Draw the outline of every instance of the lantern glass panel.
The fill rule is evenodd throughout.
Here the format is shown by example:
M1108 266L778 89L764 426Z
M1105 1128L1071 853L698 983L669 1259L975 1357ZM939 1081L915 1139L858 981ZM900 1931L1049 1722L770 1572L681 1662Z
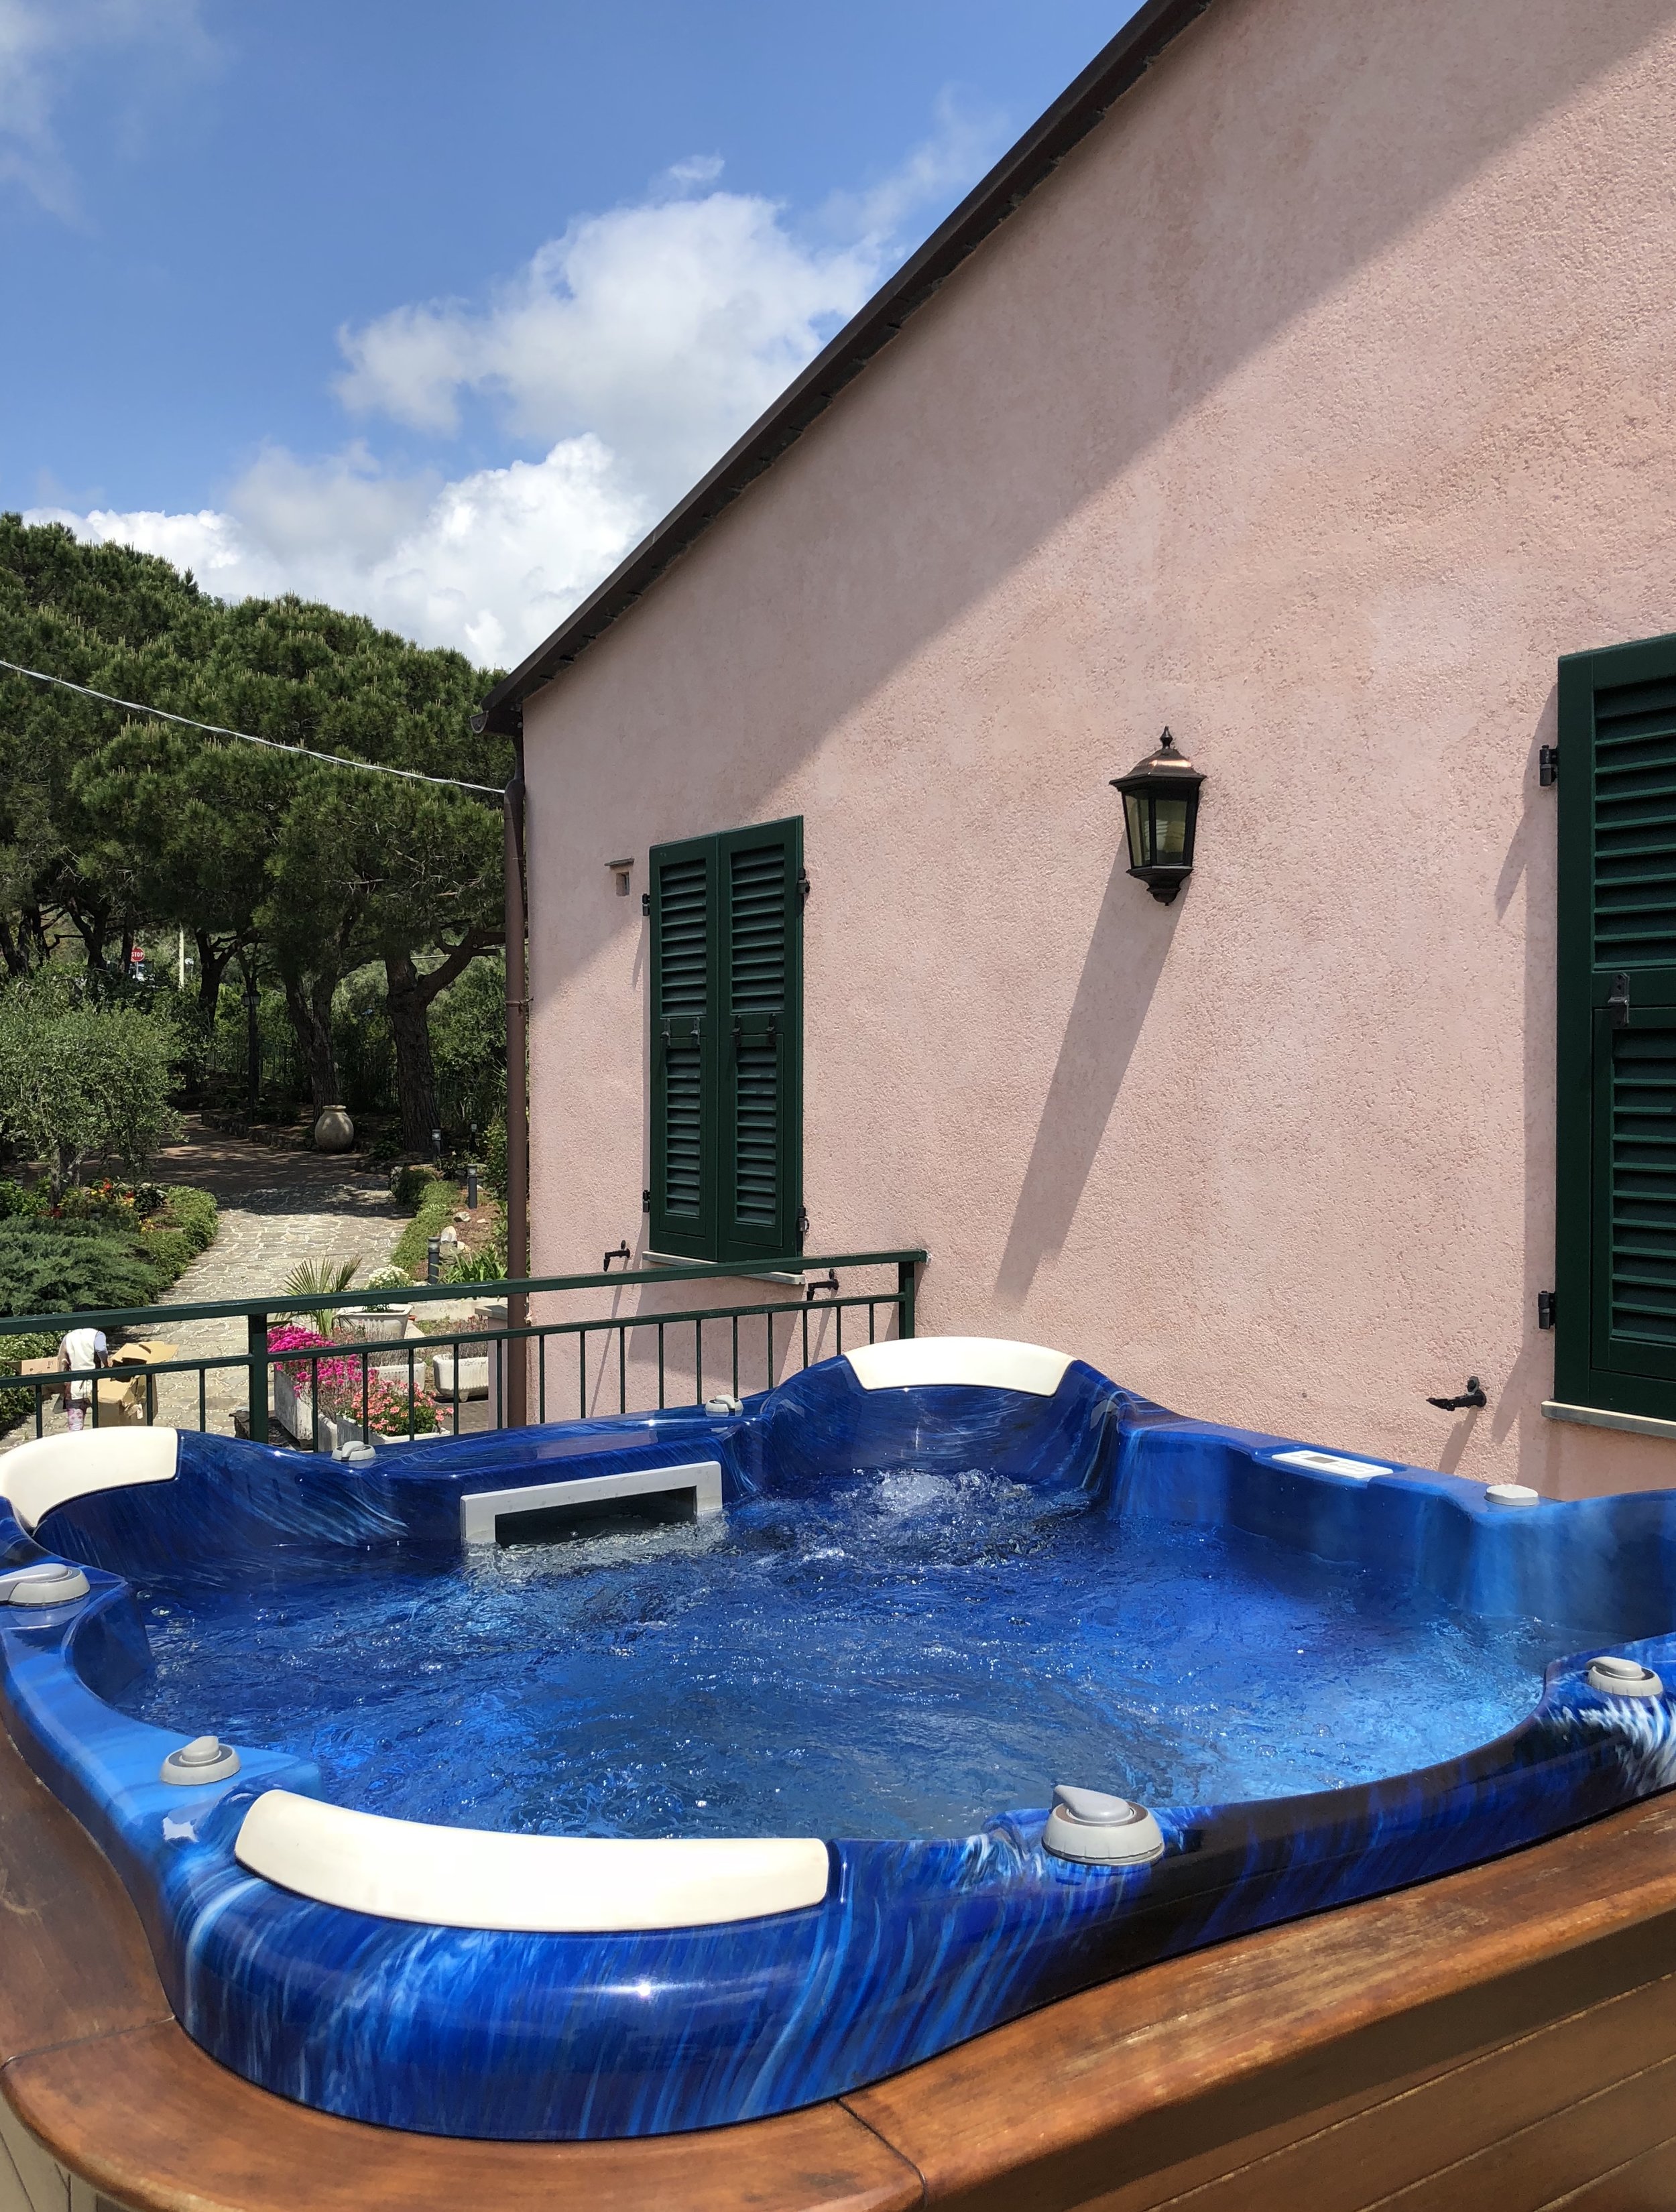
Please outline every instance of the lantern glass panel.
M1143 795L1133 793L1124 793L1124 800L1131 866L1137 868L1150 865L1150 811L1147 800Z
M1189 806L1188 798L1185 795L1158 796L1152 800L1152 852L1149 857L1154 864L1179 864L1185 860Z

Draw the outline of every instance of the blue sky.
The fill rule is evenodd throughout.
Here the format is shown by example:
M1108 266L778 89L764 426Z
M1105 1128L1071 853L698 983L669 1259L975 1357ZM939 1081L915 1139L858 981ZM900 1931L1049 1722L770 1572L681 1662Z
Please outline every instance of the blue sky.
M412 635L503 663L528 650L687 485L1121 25L1126 0L859 0L841 12L773 7L762 0L619 0L611 9L511 0L0 0L0 234L9 341L0 350L0 503L167 553L225 594L293 588L358 607Z

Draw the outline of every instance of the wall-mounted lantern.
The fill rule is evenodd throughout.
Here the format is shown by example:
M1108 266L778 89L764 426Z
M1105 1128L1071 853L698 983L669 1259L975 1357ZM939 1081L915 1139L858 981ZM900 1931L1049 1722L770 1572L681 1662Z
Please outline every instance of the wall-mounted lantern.
M1166 726L1158 750L1139 763L1128 774L1109 780L1123 797L1130 860L1129 873L1145 883L1155 898L1166 904L1172 902L1193 867L1196 819L1204 775L1176 750L1172 734Z

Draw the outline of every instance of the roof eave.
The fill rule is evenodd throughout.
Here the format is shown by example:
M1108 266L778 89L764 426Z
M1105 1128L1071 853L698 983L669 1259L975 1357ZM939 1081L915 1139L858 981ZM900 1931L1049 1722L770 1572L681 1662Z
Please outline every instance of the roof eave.
M1146 0L1128 23L949 216L694 488L544 641L489 693L483 706L489 728L510 727L523 701L568 665L629 608L741 493L792 444L991 232L1016 210L1184 28L1211 4L1211 0Z

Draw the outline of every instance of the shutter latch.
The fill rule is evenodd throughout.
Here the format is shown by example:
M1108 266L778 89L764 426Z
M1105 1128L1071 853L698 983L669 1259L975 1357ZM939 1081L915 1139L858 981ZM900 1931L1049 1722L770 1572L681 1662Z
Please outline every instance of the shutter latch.
M1551 787L1557 783L1559 767L1559 746L1544 744L1539 750L1539 783L1541 787Z
M1606 1002L1606 1007L1611 1026L1616 1029L1627 1028L1630 1018L1629 975L1621 971L1614 974L1612 980L1612 988Z

